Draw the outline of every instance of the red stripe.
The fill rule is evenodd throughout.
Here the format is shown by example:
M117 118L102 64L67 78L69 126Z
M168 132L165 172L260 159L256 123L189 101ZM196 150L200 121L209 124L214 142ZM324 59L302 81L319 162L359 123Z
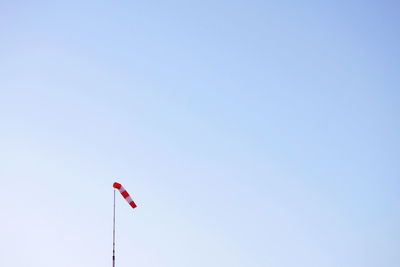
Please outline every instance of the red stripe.
M127 191L124 191L121 193L124 198L127 198L129 195Z
M133 201L129 203L132 207L132 208L136 208L137 206Z
M121 188L121 184L115 182L113 185L114 188L119 189Z

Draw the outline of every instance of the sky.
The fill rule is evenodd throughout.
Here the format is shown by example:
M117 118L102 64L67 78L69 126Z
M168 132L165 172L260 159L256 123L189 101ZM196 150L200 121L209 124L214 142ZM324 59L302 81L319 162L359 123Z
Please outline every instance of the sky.
M1 183L0 266L30 267L111 266L113 181L120 182L139 206L134 211L119 194L116 200L117 266L166 267L293 267L400 267L400 119L400 5L398 1L222 1L102 1L16 1L0 1L0 179Z

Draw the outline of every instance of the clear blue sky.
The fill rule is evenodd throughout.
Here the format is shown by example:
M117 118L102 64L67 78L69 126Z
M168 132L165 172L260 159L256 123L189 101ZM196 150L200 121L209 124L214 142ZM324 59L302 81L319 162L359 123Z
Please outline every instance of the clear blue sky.
M118 195L117 204L117 266L164 267L337 267L400 267L400 119L400 5L397 1L204 1L0 1L0 177L1 181L0 266L31 267L107 267L111 266L112 184L115 179L126 187L139 206L134 212Z

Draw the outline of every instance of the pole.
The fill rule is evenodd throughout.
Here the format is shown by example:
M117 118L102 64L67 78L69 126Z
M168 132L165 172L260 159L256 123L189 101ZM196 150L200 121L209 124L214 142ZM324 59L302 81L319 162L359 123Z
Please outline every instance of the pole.
M114 190L114 194L113 215L113 250L112 263L112 267L115 267L115 188Z

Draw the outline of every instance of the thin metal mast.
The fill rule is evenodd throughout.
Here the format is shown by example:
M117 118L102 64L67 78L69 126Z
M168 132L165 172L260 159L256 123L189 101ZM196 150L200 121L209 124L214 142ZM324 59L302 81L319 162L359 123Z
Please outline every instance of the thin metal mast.
M114 196L113 213L113 250L112 263L112 267L115 267L115 188L114 190Z

